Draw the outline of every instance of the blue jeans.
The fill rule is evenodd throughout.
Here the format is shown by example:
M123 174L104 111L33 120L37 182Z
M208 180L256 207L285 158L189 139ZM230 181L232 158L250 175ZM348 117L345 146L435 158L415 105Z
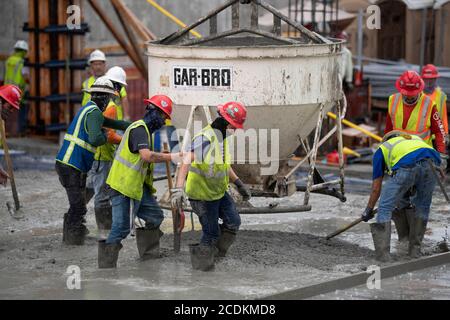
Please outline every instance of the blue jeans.
M190 200L190 203L194 212L198 215L202 228L203 233L200 243L208 245L215 245L220 237L220 228L218 219L221 218L223 222L223 227L233 231L238 231L241 224L241 220L238 212L237 212L235 204L231 196L227 193L220 199L213 201L208 201Z
M377 218L378 223L390 222L392 212L396 206L405 201L404 196L413 185L416 189L416 193L410 197L411 203L415 206L416 216L427 221L429 214L432 198L433 191L436 184L436 181L427 160L422 160L410 167L402 167L395 171L393 176L388 178L382 189L381 196L379 203Z
M102 208L111 206L110 201L110 197L108 189L106 182L110 169L112 165L112 161L99 161L95 160L93 164L91 169L88 173L87 182L87 188L93 189L95 194L94 197L94 204L95 208Z
M150 192L147 186L144 186L143 195L141 201L134 200L122 194L117 194L112 197L112 226L111 231L106 241L107 244L119 243L129 235L131 229L130 220L130 206L132 200L133 202L135 215L145 221L145 228L150 229L154 229L159 228L164 218L164 215L155 198Z

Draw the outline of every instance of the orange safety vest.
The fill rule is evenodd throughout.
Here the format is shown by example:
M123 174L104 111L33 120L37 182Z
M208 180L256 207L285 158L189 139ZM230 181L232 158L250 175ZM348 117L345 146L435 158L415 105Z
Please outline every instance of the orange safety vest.
M405 128L403 128L403 99L401 93L390 95L389 100L388 110L393 126L393 130L398 130L410 134L416 135L422 138L427 144L432 145L431 124L432 111L434 104L432 100L423 93L420 96L412 112Z
M448 123L447 110L446 103L447 97L440 87L437 87L433 92L432 94L426 96L430 97L435 104L441 120L443 124L445 133L448 134Z

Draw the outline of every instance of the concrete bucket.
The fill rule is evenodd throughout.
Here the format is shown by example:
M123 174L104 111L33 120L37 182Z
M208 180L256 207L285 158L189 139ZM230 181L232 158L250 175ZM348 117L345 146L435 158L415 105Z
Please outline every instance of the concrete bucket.
M230 101L240 101L246 105L248 112L244 131L234 137L233 167L242 180L250 185L255 194L266 196L288 196L296 191L293 168L288 166L288 160L303 141L316 129L318 133L307 160L314 165L320 138L320 131L323 115L342 100L339 64L342 44L324 38L306 29L282 15L278 11L262 1L253 1L244 5L236 1L231 1L190 26L161 40L148 43L147 49L149 74L149 94L166 94L174 100L173 124L178 129L188 129L191 137L217 116L216 105ZM257 11L260 6L274 14L274 34L257 28ZM228 7L232 8L233 30L218 34L216 15ZM197 39L187 39L188 32L208 19L210 24L210 35ZM281 20L291 24L301 32L302 38L281 38ZM239 28L239 9L243 8L251 12L251 28ZM238 139L245 139L245 144L239 143ZM240 149L239 145L245 145L245 150ZM313 187L311 176L309 188Z

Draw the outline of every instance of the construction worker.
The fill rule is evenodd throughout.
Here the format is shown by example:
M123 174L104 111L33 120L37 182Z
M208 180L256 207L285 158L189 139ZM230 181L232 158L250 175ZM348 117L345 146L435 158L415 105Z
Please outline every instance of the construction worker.
M64 215L63 234L63 243L71 245L83 245L85 237L88 231L84 224L84 217L86 213L86 201L85 197L86 175L91 168L94 160L94 156L96 152L96 148L106 143L108 139L101 127L107 127L120 130L124 130L128 127L129 123L124 121L112 120L103 116L103 112L109 103L113 95L117 94L113 84L107 77L99 77L88 91L92 96L91 100L79 110L69 127L66 134L61 148L56 158L56 163L55 167L62 185L66 190L68 197L70 207L68 213Z
M398 130L406 133L420 136L424 141L435 148L441 155L441 165L446 167L446 151L444 137L444 133L438 111L433 101L422 92L424 88L424 82L417 72L409 70L403 73L396 81L396 87L399 93L394 94L389 97L388 112L386 122L385 135L393 130ZM409 232L408 231L409 226L406 216L414 214L414 208L410 202L410 193L414 193L414 190L410 190L398 204L398 206L392 214L401 243L407 241ZM435 139L431 140L434 134Z
M91 76L83 82L82 87L84 89L89 89L98 77L104 76L106 73L106 62L107 62L105 54L100 50L94 50L90 55L88 62L89 63ZM127 97L127 93L124 85L119 92L119 99L116 99L116 103L121 106L124 111L127 112L129 106ZM90 94L85 90L82 101L82 105L85 105L90 99ZM125 115L124 118L128 119L129 117Z
M189 200L193 211L198 215L203 232L200 244L190 246L191 261L193 269L205 271L213 269L214 265L214 256L224 257L235 238L241 223L240 217L233 200L227 191L230 180L234 183L245 201L251 198L251 192L238 177L231 167L229 150L227 138L227 131L243 128L247 111L243 104L236 102L230 102L218 106L218 117L194 137L190 150L183 160L176 183L176 188L172 189L171 206L182 207L186 195ZM219 225L219 217L224 222ZM186 176L187 180L185 189L184 187Z
M29 80L29 75L28 68L24 67L25 59L29 49L27 42L22 40L18 40L14 46L14 53L6 60L5 67L4 84L11 84L17 86L25 95L27 92L27 84ZM24 132L26 128L28 115L28 106L21 101L21 107L19 111L19 132Z
M435 166L430 166L429 160L439 167L441 161L440 154L418 136L406 134L402 131L394 130L385 135L380 146L373 157L373 179L372 190L367 207L362 215L362 219L367 222L374 216L373 210L377 201L381 194L376 221L370 225L372 235L376 253L376 259L383 262L390 261L391 219L391 214L396 206L404 197L411 188L416 188L416 194L410 199L416 210L406 212L406 217L409 224L408 238L409 242L409 257L416 258L420 256L420 249L427 223L432 199L433 190L436 183L433 172ZM386 170L389 176L382 189L383 175Z
M446 102L447 100L447 96L437 84L437 80L440 76L440 75L436 67L432 64L428 64L423 67L421 76L423 80L425 85L424 89L424 93L433 100L435 104L444 128L444 130L448 143L448 118Z
M106 129L107 143L97 148L94 158L95 160L88 174L86 193L86 202L89 202L90 198L94 195L94 209L97 226L99 230L111 230L112 210L110 201L110 197L107 189L106 180L114 158L114 154L116 147L121 141L121 136L112 129ZM122 88L126 86L126 72L120 67L116 66L108 70L105 76L113 83L116 92L121 92ZM123 120L124 111L120 102L121 98L116 95L109 103L106 109L103 113L104 117L115 120Z
M428 64L423 67L421 76L425 84L424 93L434 101L440 118L442 122L443 128L445 135L445 141L447 145L447 149L450 146L449 141L448 120L447 105L446 107L447 96L437 84L437 80L440 76L438 71L436 67L432 64ZM448 168L448 162L447 164L447 170Z
M118 255L122 247L121 241L127 237L130 232L130 206L133 202L133 225L135 216L145 221L145 225L136 229L136 240L139 254L142 260L145 260L159 256L159 243L162 233L159 228L163 220L164 216L162 211L153 195L156 191L153 187L153 171L154 163L179 160L181 154L158 153L153 151L152 134L163 126L166 119L170 119L172 111L172 102L170 98L164 95L156 95L144 101L147 110L142 120L132 123L125 132L117 151L106 183L111 187L112 213L112 229L107 239L98 241L98 268L116 268Z
M20 103L22 92L17 86L13 85L5 85L0 87L0 115L2 120L6 122L11 114L20 110ZM6 185L7 179L9 178L8 174L4 171L0 164L0 185Z

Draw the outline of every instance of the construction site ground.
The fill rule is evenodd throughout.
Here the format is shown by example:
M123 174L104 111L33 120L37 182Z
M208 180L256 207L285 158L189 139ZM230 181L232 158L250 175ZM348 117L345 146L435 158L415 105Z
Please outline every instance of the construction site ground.
M347 202L343 203L329 196L313 194L311 198L312 212L260 215L243 215L241 230L227 257L217 260L214 272L204 272L191 270L188 245L199 241L200 225L195 217L195 231L191 231L191 222L188 215L180 253L176 254L172 251L171 213L167 210L162 228L165 234L162 238L160 259L139 262L134 236L128 236L119 255L118 269L101 271L97 267L97 238L105 236L96 230L92 202L88 206L87 223L90 233L84 246L66 246L62 244L62 217L68 206L68 201L55 173L52 169L52 155L24 155L15 159L20 168L16 171L16 181L22 206L19 215L22 219L13 219L4 203L12 200L10 187L0 189L0 299L258 299L288 290L299 288L363 272L371 265L380 265L374 258L373 246L368 224L362 223L328 242L324 236L359 217L366 204L370 189L370 165L361 165L347 168ZM422 298L438 299L450 297L450 269L446 265L383 280L381 290L370 290L363 286L313 297L324 299ZM436 244L446 236L450 208L436 187L430 221L424 242L425 251L429 254L437 253ZM283 199L253 198L252 205L261 206L276 202L284 205L303 204L303 193ZM81 289L68 289L68 266L79 266L81 273ZM409 260L398 247L394 230L392 245L394 263ZM155 184L160 198L167 186L166 181L160 181ZM325 177L333 177L333 170L326 170Z

